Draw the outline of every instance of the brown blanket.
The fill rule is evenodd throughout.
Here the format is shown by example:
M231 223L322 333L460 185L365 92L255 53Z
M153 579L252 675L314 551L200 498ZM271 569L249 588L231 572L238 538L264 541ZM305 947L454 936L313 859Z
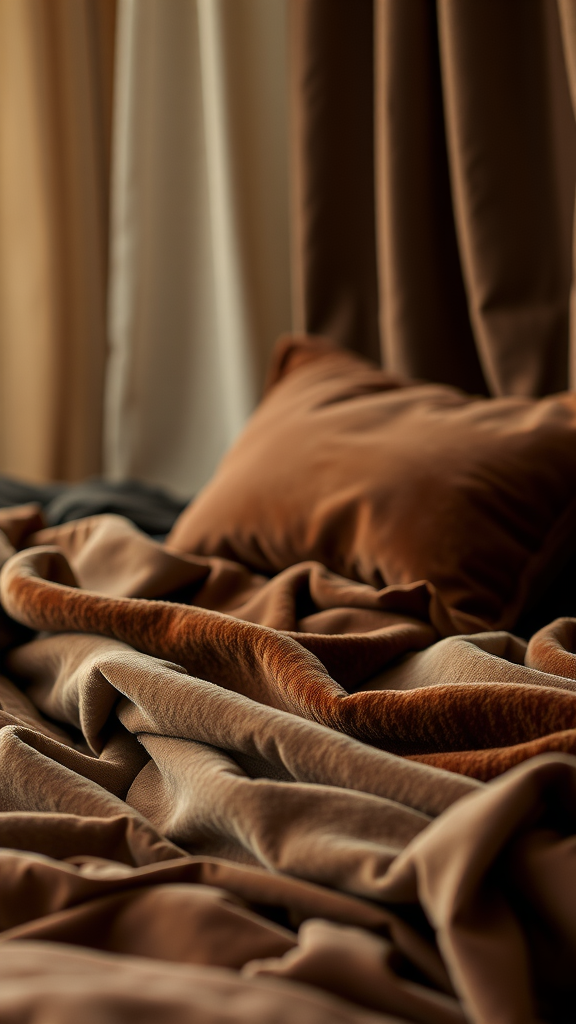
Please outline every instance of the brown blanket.
M568 1021L574 997L576 771L576 620L559 620L526 643L504 632L438 638L430 612L438 597L427 582L376 589L338 577L316 562L301 563L268 580L231 561L171 553L116 516L103 516L42 530L33 509L0 512L3 675L0 679L0 761L1 1021L289 1022L513 1022Z

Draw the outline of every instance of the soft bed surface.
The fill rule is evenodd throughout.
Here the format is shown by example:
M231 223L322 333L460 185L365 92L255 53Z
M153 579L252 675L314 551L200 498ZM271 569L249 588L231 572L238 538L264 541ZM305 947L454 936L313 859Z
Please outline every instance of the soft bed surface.
M166 542L177 550L235 558L260 571L274 572L310 558L345 576L377 587L427 580L436 587L439 602L432 610L432 620L442 634L513 627L522 611L536 599L542 587L576 549L576 393L566 392L538 400L511 396L491 399L471 396L451 386L398 379L349 352L336 349L327 339L289 336L277 345L268 394L206 488L178 519Z
M47 528L35 506L0 510L0 640L3 654L0 681L0 944L0 1020L52 1024L56 1021L269 1022L472 1022L569 1020L574 997L576 774L576 619L559 618L526 642L501 628L456 634L452 608L439 581L413 580L378 586L337 573L317 559L295 562L272 575L236 558L186 552L155 542L122 517L104 514Z

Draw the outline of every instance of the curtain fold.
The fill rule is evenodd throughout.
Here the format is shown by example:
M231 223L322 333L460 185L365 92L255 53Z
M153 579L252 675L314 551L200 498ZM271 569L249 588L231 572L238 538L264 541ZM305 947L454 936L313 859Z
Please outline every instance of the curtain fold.
M574 6L570 0L529 0L378 0L349 4L342 0L292 0L293 172L296 222L294 266L300 292L300 324L305 330L330 332L341 344L363 351L373 348L376 335L384 364L394 370L493 394L543 394L567 387L569 379L570 302L576 150L575 124L568 77L573 74ZM346 104L355 75L363 84L363 97L356 91L351 114ZM366 227L372 195L375 203L376 235ZM342 270L349 259L354 271Z
M291 327L286 107L285 0L120 0L116 81L109 334L111 346L106 396L106 470L113 479L134 475L188 494L203 485L259 398L270 348L277 334Z
M558 6L560 19L562 40L573 111L576 117L576 5L573 0L558 0ZM576 219L574 225L572 251L572 277L571 281L569 322L570 326L569 339L569 368L570 384L572 388L576 387L576 247Z
M392 1L375 5L376 74L375 78L376 114L375 118L378 215L378 268L381 300L380 326L383 363L407 375L442 380L476 393L486 390L472 332L456 236L446 139L439 49L433 43L437 35L436 5L426 0L412 0L404 5Z
M290 74L291 126L293 319L295 329L328 334L369 356L378 357L379 345L375 218L373 8L371 0L290 0Z
M484 374L492 393L544 394L567 387L568 300L571 263L571 229L574 200L574 117L570 103L555 4L533 0L466 2L462 7L451 1L438 4L440 49L454 205L462 264L468 292L470 313Z
M102 403L106 340L106 289L108 238L108 192L115 0L4 0L0 6L0 471L38 479L75 479L101 470Z

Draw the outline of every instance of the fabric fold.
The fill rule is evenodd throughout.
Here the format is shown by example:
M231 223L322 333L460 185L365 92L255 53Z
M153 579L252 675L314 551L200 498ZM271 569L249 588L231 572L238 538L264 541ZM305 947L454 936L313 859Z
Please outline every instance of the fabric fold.
M113 1021L150 1011L179 1023L193 1010L201 1021L243 1020L238 998L251 1021L274 1019L429 1024L557 1021L574 996L572 901L576 728L575 619L556 620L527 642L502 631L438 639L428 617L430 593L425 584L383 591L339 577L316 562L293 566L270 579L227 559L177 555L113 515L34 532L29 510L15 548L4 541L0 594L8 628L0 678L0 942L20 1009L49 1024L41 1007L50 975L69 996L57 1019L106 994ZM176 977L197 994L178 1003L157 994ZM146 964L151 990L133 994L140 964ZM225 990L234 1002L226 1011L218 1000ZM21 643L13 631L23 625L30 631Z

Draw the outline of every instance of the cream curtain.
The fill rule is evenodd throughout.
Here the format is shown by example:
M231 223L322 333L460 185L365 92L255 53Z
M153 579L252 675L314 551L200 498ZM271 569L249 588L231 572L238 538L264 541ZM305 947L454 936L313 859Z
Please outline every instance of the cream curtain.
M250 412L259 394L269 349L276 335L291 326L290 304L285 0L119 0L118 12L113 149L109 332L111 351L108 365L105 426L105 467L111 478L135 476L188 494L203 484Z

